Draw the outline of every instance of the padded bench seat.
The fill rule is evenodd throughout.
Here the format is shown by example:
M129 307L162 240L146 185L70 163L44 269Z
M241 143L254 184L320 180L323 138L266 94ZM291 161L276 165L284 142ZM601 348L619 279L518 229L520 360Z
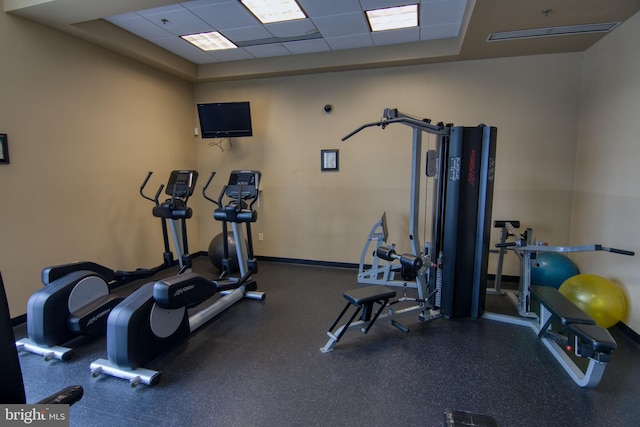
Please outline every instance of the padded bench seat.
M386 286L380 285L375 285L373 286L362 287L349 290L344 292L343 296L351 303L358 306L363 306L363 305L379 301L387 300L396 296L396 292Z

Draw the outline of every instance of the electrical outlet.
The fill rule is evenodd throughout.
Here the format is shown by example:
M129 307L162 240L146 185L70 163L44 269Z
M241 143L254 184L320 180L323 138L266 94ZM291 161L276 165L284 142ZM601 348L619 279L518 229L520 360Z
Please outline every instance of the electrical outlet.
M264 237L263 233L258 233L258 240L260 241L264 241Z

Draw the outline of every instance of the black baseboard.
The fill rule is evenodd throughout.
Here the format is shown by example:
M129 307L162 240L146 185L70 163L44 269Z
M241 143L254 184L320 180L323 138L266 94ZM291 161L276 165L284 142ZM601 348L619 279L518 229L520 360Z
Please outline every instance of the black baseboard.
M20 325L26 323L27 319L27 317L26 313L11 319L12 326L15 327Z
M614 325L634 341L638 344L640 344L640 334L639 334L632 329L621 321Z
M307 265L327 267L331 267L353 269L358 269L360 264L339 262L323 261L302 259L292 258L287 258L264 256L255 256L259 260L273 262Z
M520 277L518 276L503 275L501 279L502 282L515 283L519 283ZM486 278L490 281L495 281L496 275L494 274L488 274Z
M291 258L287 258L264 256L256 256L257 259L264 261L305 265L352 269L358 270L360 264L351 263L324 261ZM628 326L622 322L618 322L615 326L637 343L640 344L640 335ZM12 324L14 327L27 322L27 315L23 314L12 319ZM519 277L517 276L502 276L502 282L519 283ZM195 257L204 256L208 255L206 251L200 251L192 254ZM495 274L488 274L488 280L495 280Z

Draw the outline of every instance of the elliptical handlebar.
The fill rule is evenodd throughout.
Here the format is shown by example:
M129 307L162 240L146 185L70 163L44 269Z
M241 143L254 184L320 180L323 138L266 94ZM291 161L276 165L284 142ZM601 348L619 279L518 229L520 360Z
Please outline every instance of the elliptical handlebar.
M164 188L164 184L161 184L158 190L153 198L150 197L144 194L144 189L153 173L152 171L149 171L140 188L139 192L142 197L150 201L155 203L156 206L160 205L159 204L159 197L161 193Z
M205 199L215 204L219 207L220 207L221 200L217 201L209 197L206 193L206 192L216 173L217 172L213 171L210 176L203 188L202 192Z
M215 202L217 206L221 209L222 209L222 200L225 194L228 187L228 185L224 185L222 190L220 193L218 198L216 202Z

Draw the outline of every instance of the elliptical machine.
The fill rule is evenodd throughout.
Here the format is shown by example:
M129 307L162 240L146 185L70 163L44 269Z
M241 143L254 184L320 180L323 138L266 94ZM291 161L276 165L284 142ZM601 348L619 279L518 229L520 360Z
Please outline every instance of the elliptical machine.
M191 266L191 260L188 251L186 220L192 216L192 209L187 206L187 200L193 193L198 173L192 170L177 170L171 172L165 193L171 197L161 203L159 197L165 187L161 185L153 198L146 196L143 192L153 172L149 172L139 190L142 197L155 203L152 214L161 219L164 244L163 264L153 268L141 268L134 271L114 271L97 263L84 261L54 266L45 268L42 273L43 288L31 295L27 305L27 331L28 337L17 341L16 345L18 349L42 355L47 359L69 360L73 355L72 349L62 345L79 336L98 336L105 333L108 314L127 295L119 295L112 292L122 285L141 279L150 277L163 270L174 266L175 262L169 244L167 223L170 227L180 266ZM180 221L182 239L178 238L175 221Z
M188 273L145 284L114 308L109 315L107 323L107 359L98 359L89 366L93 377L104 374L128 380L132 388L139 384L154 385L160 380L160 372L141 367L186 339L191 333L243 298L262 300L266 295L262 292L256 292L257 286L252 276L257 270L257 263L253 256L251 240L250 224L257 221L257 213L253 208L259 196L258 186L261 173L257 171L233 171L226 186L222 190L217 200L207 197L206 191L215 174L211 175L203 190L204 197L217 205L214 214L214 219L222 221L226 232L226 222L232 225L241 277L224 277L212 281L195 273ZM217 292L222 296L214 302L203 308L194 308L214 296ZM243 235L242 223L246 225L248 242ZM230 200L223 205L222 199L226 195Z

